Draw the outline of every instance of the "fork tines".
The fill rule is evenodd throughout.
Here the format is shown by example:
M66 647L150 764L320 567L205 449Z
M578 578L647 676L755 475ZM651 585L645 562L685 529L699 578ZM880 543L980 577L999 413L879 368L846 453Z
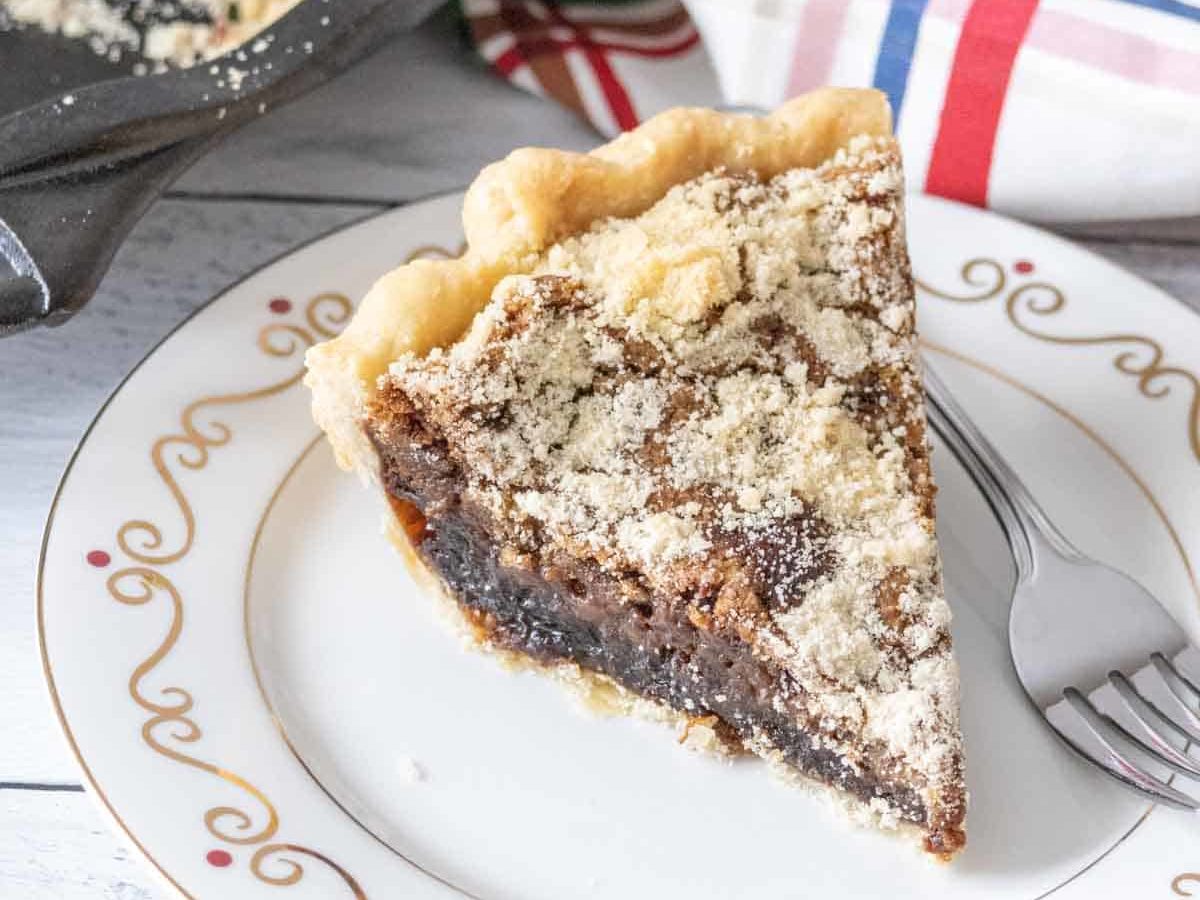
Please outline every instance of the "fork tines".
M1077 751L1107 772L1157 803L1188 810L1200 810L1200 802L1171 784L1177 774L1200 781L1200 763L1188 754L1190 747L1200 745L1200 688L1162 653L1152 653L1147 665L1130 677L1118 670L1109 671L1107 684L1087 694L1073 686L1063 690L1063 703L1047 709L1047 718L1063 738ZM1064 705L1086 726L1088 735L1084 738L1061 713Z

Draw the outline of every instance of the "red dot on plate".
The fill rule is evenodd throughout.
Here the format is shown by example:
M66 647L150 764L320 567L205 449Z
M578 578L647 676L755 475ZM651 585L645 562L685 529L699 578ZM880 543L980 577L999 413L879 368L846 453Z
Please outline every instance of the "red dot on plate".
M1027 260L1017 260L1014 265L1014 270L1020 274L1028 274L1034 271L1034 264Z
M228 867L232 862L232 857L229 852L219 849L215 849L208 852L206 856L207 862L216 867Z
M271 300L268 305L271 311L278 314L285 314L291 310L292 304L290 300L282 297L278 297Z
M98 568L102 568L110 564L111 560L110 554L103 550L92 550L86 554L86 559L89 564Z

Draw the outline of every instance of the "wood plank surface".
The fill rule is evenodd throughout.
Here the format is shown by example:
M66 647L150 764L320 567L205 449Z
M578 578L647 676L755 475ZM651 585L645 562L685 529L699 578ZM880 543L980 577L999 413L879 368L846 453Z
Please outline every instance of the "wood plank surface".
M88 795L81 792L0 789L0 897L16 900L96 900L148 900L162 896L152 873L108 826Z

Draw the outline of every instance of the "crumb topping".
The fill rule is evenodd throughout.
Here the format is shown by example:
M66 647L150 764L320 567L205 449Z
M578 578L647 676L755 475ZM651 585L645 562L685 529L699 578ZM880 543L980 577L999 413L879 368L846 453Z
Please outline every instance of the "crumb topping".
M592 561L653 597L689 603L696 622L736 632L788 674L784 701L811 719L830 745L854 759L864 745L935 786L957 779L957 675L949 653L949 611L941 593L913 323L913 299L903 236L901 167L891 142L863 139L817 169L792 169L769 180L717 170L677 187L637 218L603 220L545 250L529 273L503 279L463 340L422 357L409 354L394 362L380 386L405 399L428 432L444 442L467 478L466 496L488 512L515 557L548 560L562 555Z

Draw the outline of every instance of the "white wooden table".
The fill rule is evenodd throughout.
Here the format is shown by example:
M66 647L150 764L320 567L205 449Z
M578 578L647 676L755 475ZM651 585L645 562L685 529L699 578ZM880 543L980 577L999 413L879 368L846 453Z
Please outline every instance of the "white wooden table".
M146 898L162 896L156 882L107 826L84 792L44 693L34 631L33 576L41 530L58 477L76 441L117 382L164 334L200 304L252 269L311 237L391 206L461 187L483 165L518 145L544 143L583 149L595 143L595 136L569 113L504 86L464 50L452 23L441 16L393 43L335 83L247 128L190 171L135 229L89 307L64 327L0 340L0 684L0 898ZM1135 225L1057 226L1089 247L1144 276L1200 309L1200 220Z

